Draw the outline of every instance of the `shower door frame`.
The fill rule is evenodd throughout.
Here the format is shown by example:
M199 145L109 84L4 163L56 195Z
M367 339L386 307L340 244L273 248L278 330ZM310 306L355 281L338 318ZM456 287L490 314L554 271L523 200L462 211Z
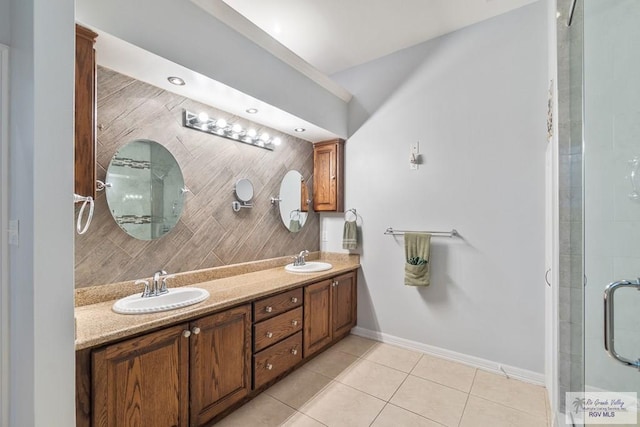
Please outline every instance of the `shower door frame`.
M8 263L9 250L7 233L8 227L8 157L9 133L8 128L9 88L8 81L9 75L8 70L9 50L7 46L0 44L0 225L1 229L0 248L0 365L0 426L8 426L9 420L9 383L8 379L9 371L9 342Z

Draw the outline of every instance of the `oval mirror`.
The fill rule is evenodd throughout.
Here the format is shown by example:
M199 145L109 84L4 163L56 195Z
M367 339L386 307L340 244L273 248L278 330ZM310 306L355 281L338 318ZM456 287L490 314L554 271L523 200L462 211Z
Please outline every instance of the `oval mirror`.
M151 240L164 236L176 225L182 213L184 201L184 181L181 169L173 155L163 145L151 140L134 140L119 149L110 161L106 175L106 197L110 212L116 222L126 233L135 238L143 240Z
M308 187L301 174L297 170L292 170L287 172L281 182L279 197L280 198L279 207L281 219L285 227L292 232L297 232L301 230L307 220L309 207Z
M252 200L254 193L254 189L252 183L249 179L241 179L236 182L235 187L236 198L240 201L246 203L250 202Z

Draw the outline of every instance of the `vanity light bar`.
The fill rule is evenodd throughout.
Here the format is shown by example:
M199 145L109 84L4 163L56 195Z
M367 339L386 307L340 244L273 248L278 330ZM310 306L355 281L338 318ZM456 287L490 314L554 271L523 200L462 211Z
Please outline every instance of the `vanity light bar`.
M275 146L279 146L282 140L278 137L272 137L266 132L258 134L255 129L244 129L241 125L227 122L224 118L217 119L209 117L206 113L201 113L197 114L183 109L183 126L189 128L219 136L236 141L273 151Z

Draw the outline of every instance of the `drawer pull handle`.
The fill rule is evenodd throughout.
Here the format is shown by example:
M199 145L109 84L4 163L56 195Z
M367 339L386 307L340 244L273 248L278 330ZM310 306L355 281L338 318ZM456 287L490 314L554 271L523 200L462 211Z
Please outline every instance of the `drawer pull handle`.
M192 330L192 332L194 335L198 335L201 331L202 330L198 327L194 327Z
M265 312L270 313L274 310L273 309L271 306L266 306L265 308Z
M296 303L298 302L298 298L296 297L292 297L291 299L291 303L295 304Z
M298 320L292 320L291 324L293 325L291 326L297 326L298 324Z
M269 363L268 362L265 366L265 369L270 370L274 369L273 368L273 365Z
M271 338L273 337L273 333L271 332L267 332L266 335L267 338Z
M185 330L182 332L182 336L185 338L189 338L191 334L191 331L187 330Z
M338 286L338 282L337 281L333 281L332 284L333 288L334 287Z
M293 355L297 355L298 351L297 348L292 348L291 350L291 354Z

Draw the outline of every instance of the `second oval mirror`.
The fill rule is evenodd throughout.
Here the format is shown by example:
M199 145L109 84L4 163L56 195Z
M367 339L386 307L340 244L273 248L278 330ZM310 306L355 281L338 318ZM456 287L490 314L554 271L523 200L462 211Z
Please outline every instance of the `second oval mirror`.
M163 236L173 229L181 216L184 200L184 181L181 169L173 155L162 144L149 140L134 140L119 149L112 158L106 174L106 196L109 209L115 221L126 233L135 238L143 240L152 240Z
M280 200L279 207L281 219L284 225L289 231L294 232L300 231L306 222L308 217L309 203L309 194L307 184L301 174L295 170L290 170L285 175L281 183L279 195Z

